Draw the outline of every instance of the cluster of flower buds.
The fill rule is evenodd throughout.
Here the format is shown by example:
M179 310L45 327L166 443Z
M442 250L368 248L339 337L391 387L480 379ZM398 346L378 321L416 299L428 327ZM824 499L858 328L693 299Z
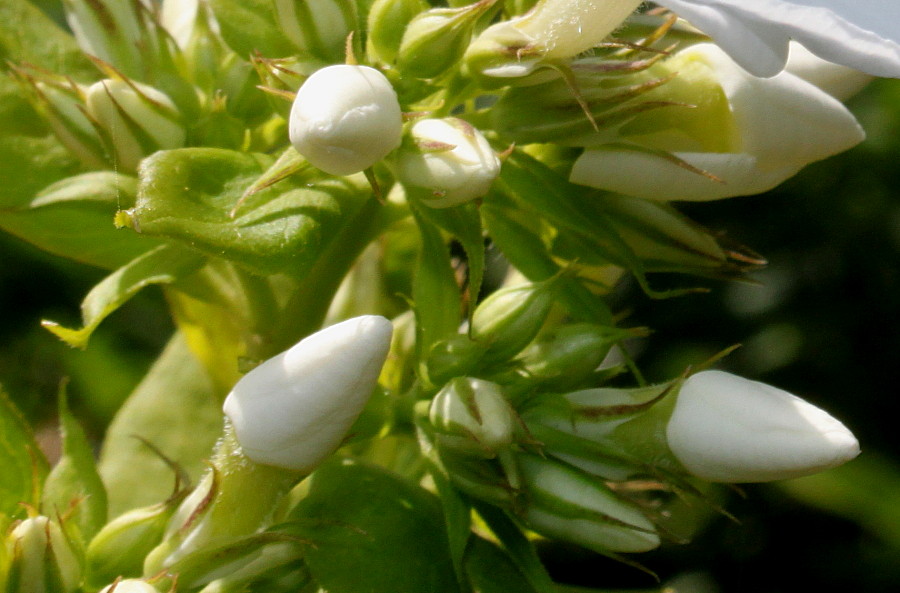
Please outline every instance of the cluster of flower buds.
M274 0L273 5L277 23L284 34L301 54L328 63L340 62L344 55L345 42L349 34L357 28L357 3L351 0L318 0L314 1L292 0Z
M87 87L69 79L31 68L22 67L16 70L19 79L29 90L34 103L61 142L90 167L102 167L109 163L122 170L134 171L141 159L158 150L178 148L184 145L186 137L185 125L179 109L166 94L156 88L122 77L102 79Z

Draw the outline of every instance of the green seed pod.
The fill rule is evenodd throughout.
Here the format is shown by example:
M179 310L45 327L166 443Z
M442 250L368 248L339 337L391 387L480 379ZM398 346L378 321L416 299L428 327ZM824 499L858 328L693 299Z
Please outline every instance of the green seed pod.
M474 311L471 330L471 338L488 348L484 361L498 362L510 359L517 354L533 340L544 323L554 301L557 276L550 280L500 289L486 298Z
M461 59L471 39L474 28L479 19L496 4L497 0L482 0L461 8L434 8L421 13L411 20L403 35L397 56L397 67L403 74L423 79L436 78L453 68Z
M163 503L129 511L121 515L104 526L89 544L86 553L86 580L90 586L99 587L119 577L136 577L142 574L144 560L147 555L161 540L171 517L183 497L179 496Z
M71 593L77 590L81 580L82 567L73 545L58 523L45 516L36 516L21 521L7 537L6 542L9 559L5 593Z
M656 548L660 541L653 524L635 505L619 497L600 480L569 466L535 455L523 454L517 457L528 501L521 515L530 527L543 534L577 544L599 552L644 552Z
M393 64L399 51L404 32L411 21L418 14L427 10L429 6L424 0L375 0L369 10L368 19L367 54L385 65Z
M500 386L491 382L469 377L459 377L449 382L433 399L429 413L429 419L435 430L438 446L462 454L493 459L500 452L508 449L514 442L517 424L516 414L506 399Z

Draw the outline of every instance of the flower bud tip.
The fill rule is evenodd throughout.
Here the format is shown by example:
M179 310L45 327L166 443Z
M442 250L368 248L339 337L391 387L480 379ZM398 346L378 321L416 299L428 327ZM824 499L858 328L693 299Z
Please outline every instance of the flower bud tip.
M857 439L844 425L824 411L793 395L774 387L719 371L704 371L689 377L682 386L667 428L669 448L689 472L701 478L716 482L758 482L799 477L835 467L856 457L860 451Z

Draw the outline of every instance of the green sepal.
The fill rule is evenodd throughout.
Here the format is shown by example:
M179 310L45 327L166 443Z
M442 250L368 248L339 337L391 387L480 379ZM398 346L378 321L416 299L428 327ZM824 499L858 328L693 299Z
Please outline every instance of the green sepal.
M433 345L442 340L456 335L460 322L460 292L451 263L449 251L441 232L424 217L419 208L413 207L413 211L422 241L413 282L413 308L416 315L417 329L416 344L418 356L421 365L420 374L425 372L424 363Z
M0 466L3 470L0 474L0 516L17 517L22 515L23 509L19 503L23 502L37 507L40 494L40 487L48 471L48 464L36 443L31 429L14 404L0 385Z
M228 259L257 274L287 272L299 277L304 275L330 245L332 239L364 204L371 192L368 185L356 178L326 178L313 182L308 179L285 179L244 198L245 193L273 164L272 158L265 155L210 148L188 148L156 153L144 161L141 170L136 207L130 213L132 227L145 234L169 237L207 254Z
M321 466L309 479L307 495L292 511L283 529L312 543L303 555L311 574L324 590L346 593L386 593L432 591L452 593L458 590L445 532L444 518L438 498L409 481L382 468L349 459L334 459Z
M89 292L81 305L83 325L81 329L70 329L62 326L55 322L45 320L41 322L45 328L71 346L84 349L92 333L107 316L116 310L139 291L149 285L174 283L199 269L206 260L201 255L176 245L161 245L134 260L108 276Z
M469 320L470 320L481 289L485 266L485 242L480 215L477 206L471 202L453 207L438 209L426 207L417 209L417 214L429 222L436 225L455 238L462 246L466 252L468 272L467 285Z
M33 3L26 0L4 0L0 5L0 22L7 24L0 29L0 57L4 61L30 62L51 71L64 72L77 79L89 78L95 75L96 70L77 44L73 36L60 27Z
M42 494L42 510L50 516L65 516L67 525L74 525L85 542L90 540L93 536L107 521L107 493L97 470L93 450L83 430L69 408L66 386L62 384L60 388L58 409L60 421L60 434L62 445L62 456L46 478Z
M116 229L112 222L117 209L133 206L136 190L136 180L132 177L107 171L82 174L66 178L44 188L29 202L17 207L0 209L0 226L42 249L54 254L108 269L116 269L160 244L158 239L138 235L129 231Z
M423 0L374 0L369 10L367 21L368 35L366 41L366 49L368 57L372 60L376 60L386 65L391 65L395 60L400 47L404 31L411 20L418 14L428 9L428 4Z
M513 203L506 201L506 197L495 194L481 207L481 214L491 238L513 265L532 281L546 280L560 273L563 268L553 259L545 235L552 232L548 225L529 212L515 207ZM563 277L559 279L558 298L572 316L577 320L605 324L611 323L612 314L604 302L596 297L577 277Z
M295 51L292 44L283 34L277 24L272 3L267 0L210 0L209 4L221 29L221 35L227 45L240 56L246 59L257 52L266 57L276 58L293 55Z
M649 285L643 264L631 248L615 230L604 215L591 210L585 203L593 190L573 184L545 164L522 151L517 149L511 153L505 162L496 185L508 196L522 202L523 207L530 209L553 225L559 233L565 233L572 244L581 246L576 254L592 258L601 257L608 263L628 269L646 294L653 298L664 298L682 295L692 290L655 291Z

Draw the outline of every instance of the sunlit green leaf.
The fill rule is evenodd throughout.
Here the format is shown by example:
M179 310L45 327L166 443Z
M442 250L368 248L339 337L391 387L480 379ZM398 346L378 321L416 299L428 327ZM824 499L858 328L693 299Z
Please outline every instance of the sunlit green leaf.
M47 471L47 463L37 446L30 429L12 402L0 386L0 469L0 515L18 515L24 512L19 503L36 504L37 487L42 481Z
M287 179L251 195L233 212L247 189L269 168L273 161L270 156L209 148L189 148L156 153L144 161L141 170L136 209L132 213L133 226L139 231L150 235L170 237L211 255L223 257L258 273L288 272L300 276L313 265L334 236L370 196L371 191L365 183L348 178L326 178L313 183L306 178L301 180Z
M132 261L107 277L91 290L81 305L84 326L79 329L69 329L51 321L44 321L43 326L73 347L85 348L92 332L110 314L117 309L136 293L145 287L154 284L170 284L197 270L204 262L203 257L187 249L171 245L162 245Z
M47 477L42 494L42 507L44 514L52 516L63 515L72 510L69 521L74 521L86 542L107 522L107 499L106 492L97 470L92 447L83 430L69 408L64 386L59 395L60 434L62 443L63 455Z
M159 245L160 240L140 235L129 229L116 229L113 222L116 211L133 205L136 189L136 180L132 177L107 171L82 174L66 178L43 189L29 202L17 207L0 208L0 225L10 232L46 251L86 263L113 270L124 265L141 254Z
M301 501L291 515L291 530L312 543L305 557L311 573L323 589L336 593L418 593L429 592L452 593L458 590L448 550L440 504L435 497L419 487L384 469L348 459L337 459L319 468L312 477L308 496Z
M206 467L202 461L210 456L214 442L221 435L222 413L210 381L203 368L189 350L183 336L176 334L143 380L123 405L110 425L100 455L99 471L108 490L110 516L116 516L127 510L160 502L172 494L176 476L172 468L143 441L150 443L171 460L178 464L195 480Z

